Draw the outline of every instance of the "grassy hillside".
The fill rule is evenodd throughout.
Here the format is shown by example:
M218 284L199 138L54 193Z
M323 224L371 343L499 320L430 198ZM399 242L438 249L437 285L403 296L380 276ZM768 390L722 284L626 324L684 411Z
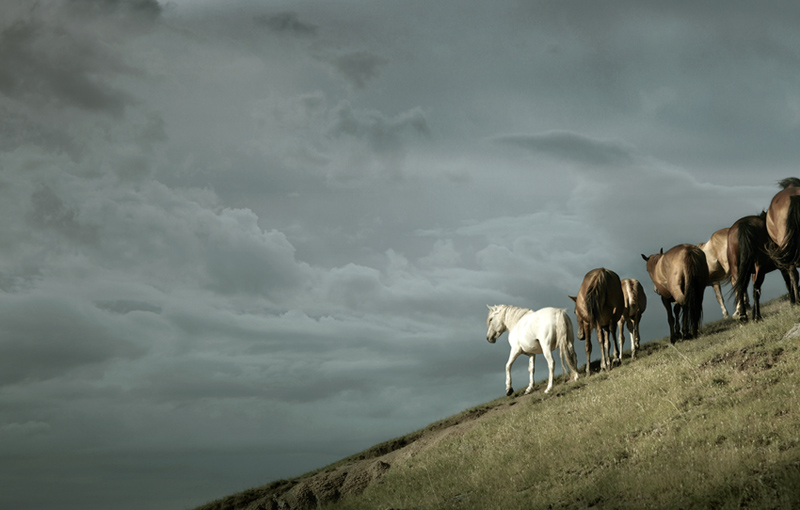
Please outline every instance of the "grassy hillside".
M633 362L627 357L621 367L567 384L560 379L548 396L540 383L533 395L501 398L410 435L382 445L323 470L329 473L362 459L374 459L389 452L409 451L386 460L389 467L358 493L332 503L318 498L313 507L333 509L522 508L792 508L800 505L800 411L797 392L800 387L800 337L784 337L800 317L783 299L763 305L764 322L742 326L731 320L706 324L698 339L680 342L673 347L666 339L645 344ZM399 450L438 430L448 430L424 448ZM254 498L243 498L241 508L270 508L273 504L254 505ZM659 306L648 313L664 313ZM213 508L235 508L219 504Z

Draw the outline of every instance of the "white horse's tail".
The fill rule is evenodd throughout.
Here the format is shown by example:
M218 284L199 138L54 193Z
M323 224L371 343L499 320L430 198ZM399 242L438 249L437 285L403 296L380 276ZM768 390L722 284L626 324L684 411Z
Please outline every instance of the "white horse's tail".
M562 367L562 372L567 375L566 367L564 366L565 358L570 370L574 374L574 379L577 379L578 370L577 365L577 356L574 347L574 333L571 319L564 309L560 309L560 320L556 321L557 345L559 349L559 355Z

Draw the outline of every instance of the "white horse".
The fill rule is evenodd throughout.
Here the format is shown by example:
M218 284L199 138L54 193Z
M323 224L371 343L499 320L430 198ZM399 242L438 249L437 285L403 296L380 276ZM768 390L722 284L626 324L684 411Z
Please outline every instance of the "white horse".
M494 343L501 334L508 330L508 338L511 349L506 368L506 395L510 396L513 392L510 372L512 364L519 355L524 354L529 356L530 383L524 394L532 392L534 385L534 376L535 354L543 353L549 368L549 378L545 393L551 390L553 383L554 369L553 350L559 349L563 374L567 374L564 364L565 357L573 376L573 381L578 379L577 358L574 348L574 334L571 320L564 309L544 308L537 311L508 305L489 306L487 321L487 342Z

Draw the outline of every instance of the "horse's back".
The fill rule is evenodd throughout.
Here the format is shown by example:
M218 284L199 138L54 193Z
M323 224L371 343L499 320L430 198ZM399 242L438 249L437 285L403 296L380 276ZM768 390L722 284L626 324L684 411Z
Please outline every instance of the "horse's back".
M517 340L525 353L541 353L543 346L553 351L557 346L559 332L568 336L573 330L571 320L565 309L550 307L546 307L534 311L524 316L517 325Z
M536 331L545 332L555 328L564 322L571 321L565 309L550 307L545 307L535 311L531 314L526 315L524 318L528 323L528 327Z
M688 244L680 244L667 251L659 262L662 266L662 273L666 281L666 287L672 297L680 304L684 304L688 291L696 285L704 287L708 284L709 278L708 266L704 251L694 245Z

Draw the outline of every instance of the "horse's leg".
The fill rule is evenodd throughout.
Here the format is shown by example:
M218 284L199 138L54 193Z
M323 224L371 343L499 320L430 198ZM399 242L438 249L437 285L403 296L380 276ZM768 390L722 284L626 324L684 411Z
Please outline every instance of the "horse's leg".
M511 377L511 367L516 358L521 354L521 349L512 349L506 366L506 395L509 396L513 394L512 382Z
M753 290L753 317L754 321L759 321L763 319L760 312L760 303L761 287L764 281L765 277L765 273L760 270L761 269L757 267L754 275Z
M529 354L529 364L528 368L529 374L529 384L524 393L526 395L530 394L534 388L534 381L535 359L535 354ZM553 382L551 380L548 386Z
M797 268L793 268L789 270L780 270L785 283L791 304L793 305L797 303L799 297L797 293L796 287L798 280L798 275Z
M669 327L670 333L670 340L673 345L677 339L675 333L675 321L673 315L672 308L670 302L667 298L662 297L662 303L666 310L667 314L667 319Z
M688 306L682 305L679 309L681 314L682 332L682 339L689 339L693 338L693 333L691 330L688 310Z
M585 342L586 364L586 375L587 377L591 375L590 368L592 347L591 344L591 330L588 326L586 329L587 332Z
M793 294L793 290L790 276L788 271L781 269L780 272L785 284L790 301L790 303L794 303L795 297Z
M548 384L545 390L545 393L548 393L551 389L553 385L554 371L554 361L551 350L544 348L543 353L545 358L548 366L549 375L548 376Z
M748 299L747 292L747 285L745 288L736 293L736 309L735 314L740 322L741 323L745 323L749 320L747 314L747 304ZM737 282L732 279L731 282L735 289ZM788 281L787 284L788 287Z
M601 369L605 371L610 370L609 342L609 338L608 327L604 327L598 326L597 330L601 352Z
M608 358L608 367L610 370L613 366L614 362L621 363L621 349L617 345L617 322L612 320L609 324L608 329L608 350L607 354ZM615 352L615 359L612 360L610 357L612 346Z
M623 315L618 323L618 338L617 342L618 348L617 358L620 364L622 363L622 355L624 344L624 335L625 325L628 321L627 316Z
M611 344L615 341L613 336L611 334L612 329L610 325L602 327L603 335L603 344L600 348L600 354L605 357L605 367L602 368L605 370L611 370Z
M679 304L675 303L673 306L674 318L675 326L676 340L685 338L686 333L685 329L682 331L681 313L682 309Z
M636 349L638 349L640 344L640 327L639 327L642 315L641 313L637 313L636 317L629 323L629 330L631 334L632 352L632 359L636 359L635 358Z
M721 308L723 318L729 318L728 312L725 306L724 300L721 291L721 286L719 282L712 284L715 292L716 298Z
M798 304L798 300L800 297L800 289L798 289L798 271L796 267L793 267L789 269L790 280L792 289L790 293L790 301L792 305Z

